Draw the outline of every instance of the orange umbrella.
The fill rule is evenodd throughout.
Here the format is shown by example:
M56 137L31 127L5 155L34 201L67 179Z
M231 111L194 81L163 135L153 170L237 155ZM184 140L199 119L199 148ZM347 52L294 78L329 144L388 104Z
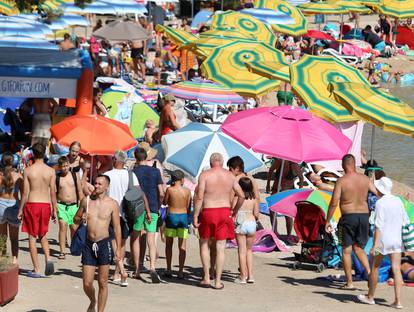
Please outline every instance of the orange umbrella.
M50 128L52 135L60 145L68 146L74 141L79 141L82 147L81 152L85 154L94 155L113 155L115 151L120 150L126 151L136 146L137 143L132 134L128 126L118 121L107 118L97 115L76 115L66 119Z

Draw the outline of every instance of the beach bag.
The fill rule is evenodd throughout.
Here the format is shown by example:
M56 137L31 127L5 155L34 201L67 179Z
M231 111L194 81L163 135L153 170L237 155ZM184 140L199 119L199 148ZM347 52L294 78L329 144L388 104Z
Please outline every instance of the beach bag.
M71 255L76 256L80 256L82 253L85 247L87 238L87 221L85 221L80 224L73 237L71 242L70 249ZM88 195L87 199L86 212L86 214L88 214L89 202L90 199Z
M414 224L412 223L402 227L402 239L405 251L414 251Z
M124 196L122 203L122 207L125 218L130 229L132 229L135 222L137 218L141 216L145 211L145 205L143 197L143 193L142 189L138 186L133 186L133 180L132 171L128 171L129 176L128 187L127 191Z

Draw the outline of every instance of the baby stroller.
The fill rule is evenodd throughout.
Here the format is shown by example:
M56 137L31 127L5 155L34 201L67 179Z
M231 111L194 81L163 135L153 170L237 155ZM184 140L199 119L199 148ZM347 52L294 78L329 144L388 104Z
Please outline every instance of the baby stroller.
M294 270L300 267L303 262L310 265L316 267L317 272L322 272L334 258L335 256L340 258L340 253L335 243L333 236L325 231L325 226L326 220L324 211L317 205L307 201L300 201L295 203L297 210L297 214L295 218L294 226L297 236L302 240L301 249L301 253L294 253L296 262L292 265Z

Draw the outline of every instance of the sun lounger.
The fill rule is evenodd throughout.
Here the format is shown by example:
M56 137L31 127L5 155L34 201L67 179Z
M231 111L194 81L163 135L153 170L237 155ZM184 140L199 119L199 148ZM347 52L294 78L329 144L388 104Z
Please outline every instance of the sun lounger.
M349 56L341 54L337 51L331 48L328 48L323 50L322 55L329 55L334 57L340 61L351 65L356 64L360 61L359 60L357 57L353 56Z

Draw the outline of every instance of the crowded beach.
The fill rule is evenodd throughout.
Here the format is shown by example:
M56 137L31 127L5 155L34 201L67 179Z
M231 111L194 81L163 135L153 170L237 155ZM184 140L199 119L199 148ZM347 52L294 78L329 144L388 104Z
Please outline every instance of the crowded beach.
M327 311L413 309L412 287L414 283L414 190L395 179L392 162L379 161L382 155L375 154L379 131L412 140L414 136L414 103L398 98L399 90L414 87L414 0L323 1L283 0L200 1L70 0L18 1L0 0L0 307L6 311L107 311L141 309L164 311L187 309L226 311L235 307L242 311ZM370 136L369 144L363 143L363 133Z

